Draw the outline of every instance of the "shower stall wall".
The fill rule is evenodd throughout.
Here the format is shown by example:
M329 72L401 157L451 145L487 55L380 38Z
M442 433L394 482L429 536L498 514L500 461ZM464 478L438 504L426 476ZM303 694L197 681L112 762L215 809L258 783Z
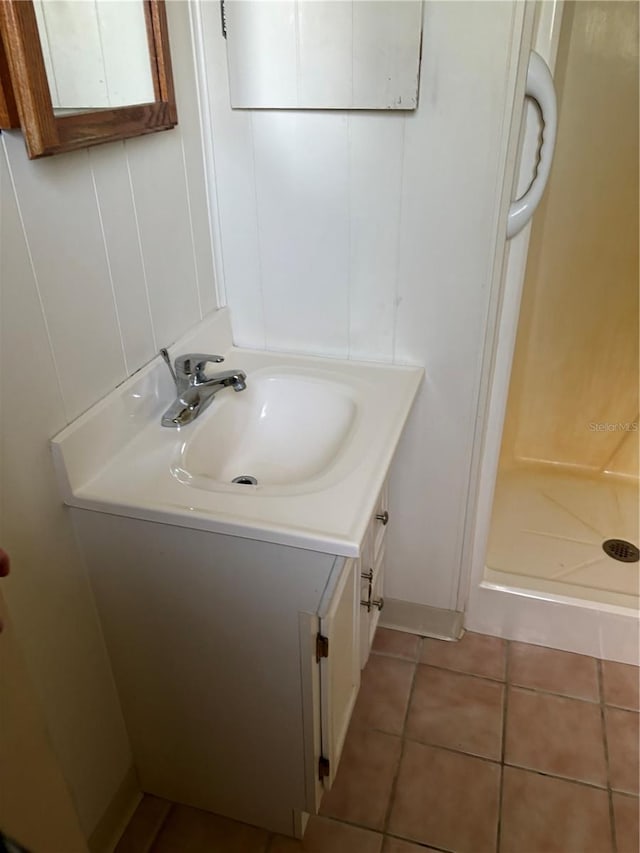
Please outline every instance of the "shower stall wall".
M556 71L560 105L560 122L554 163L546 195L533 223L508 400L487 562L489 580L502 583L539 579L534 588L636 607L640 577L637 562L623 562L604 553L602 542L616 538L638 545L638 224L638 4L589 0L565 4Z
M481 472L467 619L471 629L637 663L640 563L633 561L639 538L638 475L639 452L638 235L638 4L611 0L555 3L546 34L558 44L554 78L560 106L555 156L546 192L532 224L529 246L512 241L505 279L503 307ZM499 459L493 435L501 424L508 369L519 296L520 304ZM625 542L604 550L602 545L611 538ZM546 4L538 4L538 15L544 18Z
M560 119L555 159L547 192L533 224L511 378L487 560L487 578L497 583L519 583L538 578L535 588L631 607L637 605L640 578L637 562L625 562L605 554L602 543L615 538L638 545L638 156L638 7L636 3L591 1L565 4L555 79L560 95ZM634 550L626 547L628 561Z

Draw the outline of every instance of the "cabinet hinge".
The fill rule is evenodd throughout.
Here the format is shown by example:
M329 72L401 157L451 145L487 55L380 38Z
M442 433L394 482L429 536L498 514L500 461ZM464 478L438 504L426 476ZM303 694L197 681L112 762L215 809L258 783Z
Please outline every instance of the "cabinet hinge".
M319 633L318 633L316 637L316 661L320 662L321 658L327 658L329 654L329 642L328 638Z
M223 37L226 39L227 37L226 14L225 4L225 0L220 0L221 27Z
M319 779L322 780L330 775L330 763L329 759L325 758L324 756L320 756L318 766Z

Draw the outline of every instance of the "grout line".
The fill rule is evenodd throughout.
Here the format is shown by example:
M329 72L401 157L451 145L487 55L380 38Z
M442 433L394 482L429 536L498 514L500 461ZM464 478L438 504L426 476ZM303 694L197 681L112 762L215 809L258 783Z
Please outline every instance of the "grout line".
M403 741L429 747L435 749L439 749L459 755L464 755L490 764L495 766L500 764L500 758L491 758L487 756L467 751L428 740L422 740L406 735L398 735L386 730L362 726L368 730L373 731L390 736L400 737Z
M539 694L581 702L592 705L596 705L600 704L599 699L591 699L569 695L567 694L521 685L510 681L509 686L525 692Z
M452 752L456 755L465 755L471 758L477 758L478 760L494 766L500 766L500 758L490 758L486 755L480 755L476 752L468 752L463 749L458 749L454 746L446 746L440 743L435 743L429 740L422 740L404 735L402 739L410 743L416 743L422 746L428 746L432 749L441 749L447 752Z
M413 672L400 737L400 752L392 783L389 799L383 825L383 833L387 832L391 814L393 807L397 790L398 779L403 758L406 741L406 726L410 708L412 703L415 687L418 668L417 659L419 659L422 648L423 638L420 638L417 651L417 658L413 665Z
M611 786L611 780L609 754L605 713L603 675L602 661L598 658L597 663L597 673L600 702L600 711L603 742L606 769L608 800L610 824L610 829L612 842L613 852L617 853L617 841L614 814L613 805L613 798Z
M357 823L346 818L338 818L330 815L318 813L317 815L311 815L311 817L317 817L323 821L327 821L370 832L378 835L383 839L385 834L383 829L379 829L363 823ZM445 851L445 853L449 853L449 851Z
M419 666L423 666L489 682L503 684L528 692L538 693L592 704L599 704L599 698L591 699L548 690L542 688L532 687L508 680L508 675L504 680L478 674L450 668L440 665L422 662L419 658L415 661L411 658L399 656L372 650L372 654L410 662L416 662ZM607 707L617 707L623 710L635 710L621 706L617 706L608 704Z
M496 843L496 849L497 853L500 849L502 830L503 796L504 788L507 718L508 710L508 700L510 685L509 679L510 673L511 641L505 640L505 679L503 690L501 741L500 775Z
M417 841L415 839L393 833L385 833L384 837L393 838L404 841L406 841L415 846L422 849L438 851L438 853L456 853L456 851L450 848L439 847L429 843Z
M585 787L593 790L606 791L607 785L599 785L595 783L576 779L572 777L547 772L521 765L516 764L509 762L505 762L505 767L510 767L547 778L557 779Z
M502 684L506 683L505 679L500 679L460 670L454 669L440 665L418 661L419 665L455 674L493 683Z
M419 659L385 652L375 651L372 648L370 654L375 656L386 657L397 660L405 661L411 663L419 663Z

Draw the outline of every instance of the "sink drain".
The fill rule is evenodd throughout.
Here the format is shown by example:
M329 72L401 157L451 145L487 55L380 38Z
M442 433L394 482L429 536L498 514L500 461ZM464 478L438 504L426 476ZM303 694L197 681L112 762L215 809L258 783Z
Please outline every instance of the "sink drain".
M629 563L634 562L638 562L640 558L640 551L633 543L620 539L609 539L604 542L602 547L606 554L616 560Z
M231 482L235 484L252 485L257 485L258 482L256 478L250 475L242 475L235 477Z

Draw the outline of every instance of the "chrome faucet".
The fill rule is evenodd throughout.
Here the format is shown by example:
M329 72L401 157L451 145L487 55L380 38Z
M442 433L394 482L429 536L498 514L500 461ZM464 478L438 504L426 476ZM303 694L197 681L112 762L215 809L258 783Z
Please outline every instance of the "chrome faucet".
M167 427L179 427L189 424L205 410L219 391L226 387L231 387L237 392L246 389L246 373L240 370L225 370L207 377L206 372L207 365L224 361L222 356L199 353L189 353L177 357L173 367L166 347L159 351L170 371L176 386L177 398L162 416L161 425Z

